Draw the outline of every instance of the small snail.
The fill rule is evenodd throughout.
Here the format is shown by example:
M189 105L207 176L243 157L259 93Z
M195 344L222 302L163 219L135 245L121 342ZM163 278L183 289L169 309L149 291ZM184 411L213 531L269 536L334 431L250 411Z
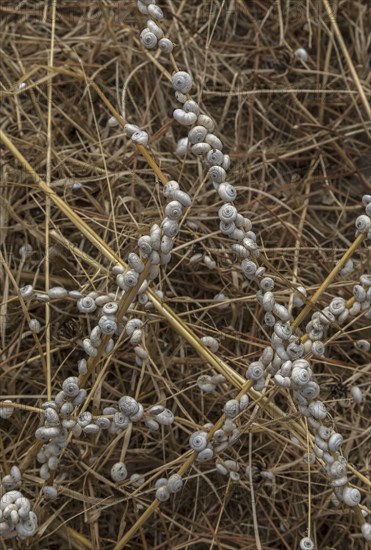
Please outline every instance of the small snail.
M299 544L300 546L300 550L314 550L315 547L312 539L308 537L305 537L301 539Z
M237 210L234 206L229 203L225 203L227 204L222 205L218 212L218 215L221 221L224 222L228 223L230 222L234 222L237 216Z
M51 299L55 298L58 299L63 298L67 296L68 292L65 288L58 286L54 287L49 288L48 293L49 298Z
M164 425L171 425L174 421L174 414L168 409L164 409L163 411L156 415L156 420L159 424Z
M167 486L171 494L172 493L177 493L181 490L183 486L183 482L182 477L178 474L174 474L169 477L169 478Z
M342 499L345 504L351 507L353 507L359 504L361 500L361 494L359 490L355 488L351 487L345 487L343 492L342 495Z
M146 235L144 235L138 239L138 247L145 257L149 256L152 251L152 248L150 236Z
M126 479L128 474L127 469L124 463L122 462L117 462L112 466L111 471L111 478L116 482L120 482Z
M213 449L209 447L206 447L205 449L198 453L197 457L197 461L200 462L205 462L212 459L214 454Z
M64 380L64 381L62 385L63 392L64 392L66 396L70 397L68 398L76 397L78 393L80 388L79 385L79 379L76 377L69 377Z
M163 36L164 34L163 30L152 20L151 19L147 20L147 27L151 33L155 34L156 38L160 40Z
M155 496L157 500L161 501L159 502L164 502L170 498L170 492L167 486L165 485L163 485L157 488Z
M226 171L221 166L215 165L213 167L212 165L208 171L208 175L210 178L212 182L219 183L219 184L224 182L226 178Z
M131 137L133 142L134 142L140 145L145 146L148 144L148 140L149 138L148 133L142 130L141 130L134 132Z
M158 43L158 40L155 34L148 29L150 28L146 28L141 32L140 37L140 39L145 48L150 49L155 49Z
M252 380L256 381L263 377L264 375L264 366L261 362L257 361L251 363L246 372L246 378Z
M205 138L206 143L207 143L214 149L222 150L223 146L222 142L221 141L218 137L211 133L208 133ZM226 171L228 169L223 166L223 167Z
M253 279L255 276L257 268L256 264L252 261L248 259L244 259L241 263L241 267L244 274L248 279Z
M178 140L175 153L180 157L184 157L186 154L188 150L189 142L189 138L187 137L183 137Z
M163 232L167 237L174 238L179 232L179 228L180 230L178 223L174 220L168 219L170 218L165 218L162 223L162 228Z
M196 114L197 115L199 114L200 110L199 106L196 101L192 100L187 100L183 105L183 109L187 112L192 112Z
M371 218L367 215L365 214L358 217L357 218L355 224L357 231L362 234L367 234L371 227Z
M327 410L325 406L322 402L317 400L318 401L312 401L309 405L309 409L311 413L314 418L319 420L323 420L326 418L327 414Z
M358 386L352 386L351 389L351 394L356 404L361 404L363 400L363 396L362 391ZM0 410L0 416L1 414L1 408Z
M232 399L228 401L224 404L223 410L224 414L228 417L232 418L238 415L240 411L240 407L239 403L236 399Z
M97 307L94 299L88 296L82 298L77 301L77 306L78 310L82 313L91 313L95 311Z
M195 432L190 436L189 443L190 447L195 451L199 453L200 452L204 450L207 446L208 442L208 437L206 432L201 430Z
M341 434L337 433L333 433L330 437L328 443L329 450L332 452L338 452L340 449L343 442L343 438Z
M191 146L191 152L197 156L202 156L206 154L211 150L211 146L208 144L204 142L199 142L201 143L197 143Z
M211 166L214 165L221 165L223 164L224 156L222 152L218 149L211 149L207 154L205 160L207 164Z
M57 488L53 485L44 485L42 489L42 490L44 497L48 500L54 500L57 498L58 494Z
M179 71L175 73L174 73L172 77L172 81L173 87L175 90L180 92L184 94L186 94L191 90L193 83L193 82L192 78L190 74L184 71Z
M168 218L172 220L176 220L180 218L182 214L182 206L180 202L175 200L173 200L168 203L165 208L165 214Z
M174 47L174 44L167 38L161 38L159 41L158 46L160 50L164 53L168 54L172 52Z
M219 186L217 191L220 198L225 202L234 202L237 196L237 192L234 186L228 183L221 183Z
M262 278L259 284L259 285L263 292L265 292L272 291L274 288L274 282L272 278L268 277L263 277L265 278Z
M200 114L197 120L197 123L202 126L203 126L210 132L212 132L214 130L215 124L213 120L208 116L203 114ZM217 148L219 147L214 147Z
M188 134L188 139L190 144L192 145L201 143L205 142L206 134L207 136L207 131L205 127L198 125L197 125L190 130ZM211 150L211 145L208 144L210 148Z
M124 396L119 399L118 405L122 413L129 417L138 413L139 409L139 405L137 401L132 397L128 396Z

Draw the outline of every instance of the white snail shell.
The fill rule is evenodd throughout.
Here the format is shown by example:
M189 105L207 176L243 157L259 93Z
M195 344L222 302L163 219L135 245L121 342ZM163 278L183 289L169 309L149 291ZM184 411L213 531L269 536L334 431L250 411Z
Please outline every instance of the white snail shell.
M200 462L205 462L212 459L214 454L213 449L209 447L206 447L205 449L198 453L197 457L197 461Z
M212 182L219 183L219 184L225 182L226 176L226 171L221 166L215 165L213 167L212 165L208 171L208 175L210 178Z
M371 541L371 523L366 522L362 524L361 529L362 534L366 541Z
M218 217L219 215L220 220L227 223L235 221L237 216L237 210L234 206L229 203L222 205L218 212Z
M78 394L73 401L73 405L75 406L79 406L83 403L86 398L87 392L84 388L80 389Z
M91 297L87 296L82 298L77 301L77 307L80 312L85 313L90 313L95 311L97 307L95 303L95 300Z
M142 404L140 402L138 405L138 412L130 416L130 421L133 422L138 422L143 418L144 414L144 408Z
M330 437L329 439L328 446L330 451L333 452L338 452L340 449L343 442L343 438L341 434L337 433L333 433Z
M189 140L188 137L183 137L178 140L175 153L180 157L184 157L186 155L188 148L189 144Z
M127 469L124 463L122 462L117 462L112 466L111 471L111 476L112 480L116 482L120 482L126 479L128 474Z
M325 347L324 343L319 340L316 341L312 343L311 351L315 357L321 357L323 356L325 351Z
M244 259L241 263L241 267L244 274L247 278L251 279L255 277L256 272L257 268L256 264L252 261L248 259Z
M113 424L116 426L121 429L125 429L128 425L129 424L129 420L127 416L123 413L121 412L115 412L114 415L113 420Z
M217 339L213 337L207 336L201 337L200 341L214 353L216 353L217 352L219 347L219 343Z
M182 204L182 206L187 207L187 208L191 205L192 201L191 197L185 192L180 190L176 190L173 195L173 199L176 200Z
M140 145L145 146L148 144L148 140L149 138L148 133L142 130L140 130L138 131L133 133L131 137L133 142L134 142Z
M307 537L305 537L300 540L300 550L314 550L314 543L311 538Z
M186 112L192 112L196 114L197 115L199 114L200 110L199 106L196 101L192 100L188 100L184 103L183 108Z
M353 290L353 294L356 300L357 301L361 303L365 301L366 299L366 291L364 287L360 285L354 285Z
M65 288L57 286L55 287L53 287L48 290L48 295L51 299L56 298L58 299L63 298L67 296L68 292Z
M171 180L167 182L163 189L163 194L165 198L173 197L174 192L177 190L179 190L179 184L178 182L174 180Z
M153 20L149 19L148 21L147 19L147 28L159 39L161 39L163 37L164 33L163 31Z
M173 116L176 121L185 126L189 126L194 124L195 123L197 119L197 115L195 113L189 112L188 113L182 109L178 108L173 111Z
M191 146L191 152L197 156L203 156L211 150L211 146L208 144L204 142L199 142L201 143L197 143Z
M212 378L208 375L200 375L197 380L197 385L200 389L206 393L210 393L216 389L216 384L212 382Z
M243 258L247 258L249 256L249 252L243 246L239 244L234 244L232 245L232 249L236 254L236 255Z
M159 41L158 45L160 49L163 53L170 53L173 51L174 45L168 38L161 38Z
M322 402L317 400L318 401L312 401L309 405L309 409L311 413L314 418L319 420L323 420L326 418L327 414L327 410L325 406Z
M114 334L117 329L117 325L115 321L112 319L105 317L101 317L98 323L101 330L103 334L110 335Z
M277 373L274 375L274 379L277 384L282 387L289 388L291 387L291 381L289 377L286 377L281 374Z
M221 183L218 188L218 194L221 199L225 202L234 202L237 196L237 192L234 186L228 183Z
M163 411L156 415L156 420L159 424L169 426L167 425L171 425L174 421L174 414L170 410L165 408Z
M151 430L154 431L158 431L160 426L158 422L155 420L150 418L146 418L144 421L146 427Z
M79 379L76 377L69 377L64 380L62 386L63 391L67 397L76 397L79 391Z
M319 386L316 382L312 381L309 381L309 382L300 388L300 394L307 399L312 400L317 398L320 392L320 390Z
M249 379L256 381L260 379L264 376L264 366L261 362L257 361L251 363L247 370L246 374L246 378Z
M148 49L153 49L157 47L158 41L156 35L147 28L146 28L141 32L140 37L140 39L143 45Z
M336 461L331 464L329 470L330 475L334 477L342 477L345 473L346 475L346 460L342 461Z
M138 255L132 252L130 252L128 258L128 265L138 273L142 273L144 269L144 265L142 261Z
M356 219L355 226L359 233L363 234L367 234L371 227L371 218L367 215L365 214L360 216Z
M353 507L359 504L361 500L361 494L359 490L355 488L351 487L345 487L343 492L342 495L342 499L344 503L351 507Z
M191 448L195 451L200 452L204 450L207 446L208 442L208 436L206 432L200 430L195 432L190 436L189 440L189 444Z
M214 149L222 150L223 146L223 145L220 139L212 133L208 133L205 138L206 143L210 144L210 146ZM226 171L228 169L223 166L223 167Z
M231 399L225 403L223 410L226 416L232 418L238 415L240 411L240 407L239 402L235 399Z
M329 309L332 314L336 316L340 315L344 310L345 308L345 301L342 297L337 297L332 300L329 306Z
M337 488L342 487L348 483L348 479L346 475L342 475L342 476L332 480L331 482L331 486L335 488Z
M326 451L328 450L328 442L323 440L318 434L315 437L315 442L316 444L321 450Z
M286 321L285 322L289 320L290 316L286 307L280 304L278 304L276 303L273 309L273 313L282 321Z
M190 130L188 134L189 143L193 145L195 144L202 143L204 142L207 134L207 130L203 126L197 125ZM209 145L209 146L211 150L211 146Z
M165 214L169 219L176 220L180 218L182 214L182 206L180 202L175 200L173 200L168 203L165 208Z
M178 223L174 220L168 219L170 218L165 218L162 223L162 228L164 235L169 236L167 237L174 238L179 232L179 228L180 230Z
M310 380L311 376L311 372L310 369L306 369L294 366L291 373L291 379L293 383L297 386L303 386L307 384Z
M231 162L230 156L226 154L224 155L223 156L223 161L222 166L226 171L229 170Z
M47 500L54 500L57 498L58 494L57 488L53 485L54 486L49 485L45 485L42 489L44 496Z
M221 232L225 235L230 235L236 230L236 226L234 222L227 222L221 221L219 225L220 229Z
M37 517L34 512L30 511L27 520L17 523L16 528L17 535L22 539L27 538L32 536L36 533L38 525L37 524Z
M292 334L292 331L289 324L278 321L274 326L274 331L278 337L282 339L283 340L288 340Z
M127 123L127 124L124 125L124 129L125 133L129 135L130 136L135 132L140 130L140 128L136 125Z
M183 482L182 477L178 474L174 474L169 477L169 478L167 486L170 492L173 493L177 493L181 490L183 486Z
M174 73L172 77L172 81L173 87L175 90L180 92L184 94L188 93L191 89L193 84L193 80L190 74L184 71L179 71L175 73Z
M274 282L272 278L268 277L264 277L260 282L259 285L263 292L272 291L274 288Z
M214 130L215 124L213 120L208 116L203 114L200 114L197 120L197 123L202 126L203 126L210 132L212 132ZM219 147L214 147L217 148Z
M36 319L34 318L35 319L30 319L30 321L28 323L29 328L32 333L38 334L41 330L41 326L40 322Z
M20 288L20 293L23 299L26 299L30 298L33 294L33 286L29 284L30 285L25 285L25 286ZM205 134L206 136L206 131Z
M133 397L129 396L122 396L119 400L118 404L119 406L120 411L125 415L129 417L136 414L139 410L139 405L138 403Z
M163 486L158 487L156 491L156 496L155 494L156 499L160 501L160 502L164 502L170 498L170 492L167 486L163 485Z
M211 166L214 165L221 165L223 164L224 156L222 152L218 149L211 149L207 154L205 160L207 164Z
M86 433L89 435L98 433L100 430L99 426L93 423L89 424L83 428L84 433Z
M351 389L351 394L356 404L361 404L363 400L363 395L361 389L357 386L353 386ZM0 412L1 414L1 410L0 408Z

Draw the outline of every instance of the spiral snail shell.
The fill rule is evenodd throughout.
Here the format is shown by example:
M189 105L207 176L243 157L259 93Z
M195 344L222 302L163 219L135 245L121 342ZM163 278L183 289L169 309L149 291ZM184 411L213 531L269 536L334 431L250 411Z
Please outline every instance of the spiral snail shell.
M156 36L153 32L151 32L149 28L144 28L140 35L140 39L145 48L149 49L153 49L157 47L158 40Z
M197 115L195 113L183 111L185 110L178 108L174 110L173 115L174 119L181 124L185 126L189 126L194 124L195 123L197 119Z
M189 138L187 137L183 137L178 140L175 153L180 157L184 157L186 154L188 149L189 143Z
M174 415L171 410L165 408L163 411L156 415L156 420L159 424L168 426L172 424L174 421Z
M318 420L323 420L326 418L327 414L327 410L324 404L320 401L316 400L317 401L312 401L309 405L309 409L313 417Z
M357 218L355 224L357 231L362 234L367 234L371 227L371 218L366 214L365 214L358 217Z
M218 188L217 192L218 192L220 198L225 202L234 202L237 196L237 192L234 186L228 183L221 183Z
M221 166L215 165L213 167L212 165L208 171L208 175L210 178L212 182L219 183L219 184L225 182L226 176L226 171Z
M301 387L300 388L300 394L307 399L312 400L317 398L320 392L320 389L318 384L314 381L309 381L308 383Z
M135 414L139 411L139 405L137 401L132 397L127 395L121 397L118 402L119 409L120 409L122 413L129 417Z
M91 313L95 311L97 307L95 303L95 300L91 297L87 296L82 298L77 301L77 306L78 310L82 313Z
M253 279L255 276L257 268L256 264L252 261L248 259L244 259L241 263L241 267L244 274L248 279Z
M209 460L213 457L214 453L212 448L208 447L205 448L205 449L198 453L197 457L197 461L200 462L205 462Z
M197 125L190 130L188 134L189 143L193 145L196 144L205 142L206 134L207 136L207 131L205 127L198 125ZM211 150L211 145L209 145L209 146Z
M300 550L314 550L314 543L312 539L308 537L305 537L301 539L299 544L300 546Z
M294 366L291 373L291 379L293 383L297 386L303 386L307 384L310 380L311 376L311 371L310 369L306 369Z
M147 27L151 33L152 32L159 40L163 37L164 33L163 30L152 20L151 19L147 20Z
M112 466L111 471L111 476L112 480L116 482L120 482L126 479L128 474L127 469L124 463L122 462L117 462Z
M337 433L333 433L330 437L328 443L329 450L332 452L338 452L340 449L343 442L343 437L341 434Z
M174 238L178 233L180 228L179 227L178 223L174 220L168 219L170 218L165 218L161 224L163 232L167 237Z
M197 143L191 146L191 152L197 156L202 156L209 152L211 150L211 146L208 144L204 142L199 142L201 143Z
M184 71L178 71L173 74L172 79L172 84L174 89L184 94L188 93L191 89L193 84L193 80L190 74Z
M182 490L183 485L183 481L181 476L178 474L174 474L169 477L169 478L167 486L171 494L172 493L177 493Z
M264 376L264 366L261 362L257 361L251 363L246 372L246 378L249 379L256 381L260 379Z
M165 208L165 214L168 218L172 220L176 220L180 218L182 214L182 206L180 202L175 200L173 200L168 203Z
M206 449L208 442L208 437L207 432L200 430L191 434L190 438L189 439L189 444L191 448L192 449L198 453Z
M200 114L198 117L197 122L199 125L203 126L210 132L212 132L214 130L215 124L213 120L208 116L204 114ZM220 147L216 147L214 148L218 148ZM205 141L209 142L208 140ZM210 144L213 146L211 143Z
M163 486L158 487L156 491L156 495L155 496L158 501L163 502L164 502L170 498L170 492L167 486L165 485L161 485Z
M112 319L104 316L99 319L99 320L98 324L103 334L110 335L114 334L116 332L117 328L117 323Z
M207 154L205 160L207 164L211 166L214 165L222 165L224 160L224 156L222 152L218 149L211 149Z
M228 223L230 222L234 222L237 216L237 210L234 206L229 203L225 204L223 204L220 208L218 212L218 215L221 221Z
M158 43L158 46L159 48L162 52L167 54L172 52L174 47L174 45L171 40L170 40L167 38L161 38Z
M342 499L344 503L351 507L353 507L359 504L361 500L361 494L359 490L355 488L351 487L345 487L342 494Z
M240 407L239 403L236 399L232 399L228 401L227 401L224 406L223 411L226 416L232 418L238 415L240 411Z

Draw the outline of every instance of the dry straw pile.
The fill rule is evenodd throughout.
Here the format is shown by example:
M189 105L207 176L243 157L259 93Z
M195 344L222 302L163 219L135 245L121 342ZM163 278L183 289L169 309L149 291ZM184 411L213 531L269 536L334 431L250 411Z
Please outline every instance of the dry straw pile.
M99 0L89 1L1 2L1 111L2 173L1 182L0 451L1 457L0 548L153 549L305 549L365 549L371 539L369 462L370 302L370 70L367 0L335 2L328 0L219 0L192 2L165 0L160 2Z

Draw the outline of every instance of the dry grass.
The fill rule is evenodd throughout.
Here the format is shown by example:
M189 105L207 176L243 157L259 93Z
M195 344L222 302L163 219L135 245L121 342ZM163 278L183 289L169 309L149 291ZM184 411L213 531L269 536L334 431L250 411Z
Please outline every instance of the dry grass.
M242 438L220 456L256 466L255 475L233 483L216 472L214 462L191 465L188 435L207 422L218 422L224 402L240 392L247 363L257 358L270 339L254 288L236 268L229 242L218 232L218 202L200 161L189 155L184 162L174 155L176 140L186 133L171 119L175 102L169 78L173 68L168 58L144 51L138 38L145 21L131 1L96 0L89 3L60 1L1 3L1 126L11 142L2 152L1 233L0 396L20 403L13 417L0 423L2 471L19 462L24 469L22 490L35 504L40 526L37 536L12 548L120 548L132 534L128 547L135 549L295 549L309 526L319 550L366 549L358 529L360 512L331 506L328 480L318 462L309 468L303 459L304 447L290 440L290 432L310 447L310 437L288 393L270 383L257 407L254 391L249 408L237 419ZM366 0L330 3L326 0L199 2L166 1L159 3L166 11L165 28L176 45L173 56L178 66L191 71L196 81L194 98L217 122L218 133L233 161L229 180L239 188L239 212L250 217L262 248L262 262L274 277L280 302L292 306L292 289L300 283L312 295L321 289L317 304L322 307L338 294L348 300L360 275L370 269L370 249L359 241L352 256L356 267L351 276L326 279L354 241L354 221L363 211L361 196L370 192L370 63ZM53 285L105 294L116 287L109 268L135 248L138 236L163 217L161 182L176 178L194 201L183 223L170 267L162 273L157 287L166 294L163 302L152 292L153 310L135 312L147 322L145 344L151 356L144 368L136 367L130 342L121 338L110 356L92 361L85 385L89 392L88 408L95 414L125 394L133 395L146 406L161 402L174 411L176 424L157 433L137 428L113 438L104 433L70 440L56 478L60 493L58 500L48 504L41 498L34 433L40 422L39 405L59 390L64 377L75 374L82 341L94 321L79 314L72 300L42 305L32 301L27 314L18 294L19 287L30 282L40 292ZM325 359L313 359L315 378L321 385L321 394L346 442L343 449L353 470L351 481L363 492L362 509L369 507L369 409L370 354L355 350L355 340L370 337L369 322L362 316L329 331ZM116 110L149 133L152 166L124 135L122 126L110 127L107 121ZM154 497L154 480L184 469L185 487L177 497L158 507ZM145 474L145 484L135 490L127 481L118 486L110 480L110 467L123 456L130 473ZM195 382L200 373L223 372L228 380L215 393L202 395ZM216 336L221 344L216 358L193 337ZM189 260L196 252L206 252L218 263L215 271ZM348 391L355 382L364 390L365 404L356 406ZM26 314L40 321L44 329L35 339L27 328ZM292 53L300 46L309 49L309 62L303 65ZM18 251L23 244L32 245L32 254L23 260ZM224 309L212 299L220 291L227 296ZM275 483L264 479L266 469L275 475ZM120 308L124 312L132 300L127 300Z

